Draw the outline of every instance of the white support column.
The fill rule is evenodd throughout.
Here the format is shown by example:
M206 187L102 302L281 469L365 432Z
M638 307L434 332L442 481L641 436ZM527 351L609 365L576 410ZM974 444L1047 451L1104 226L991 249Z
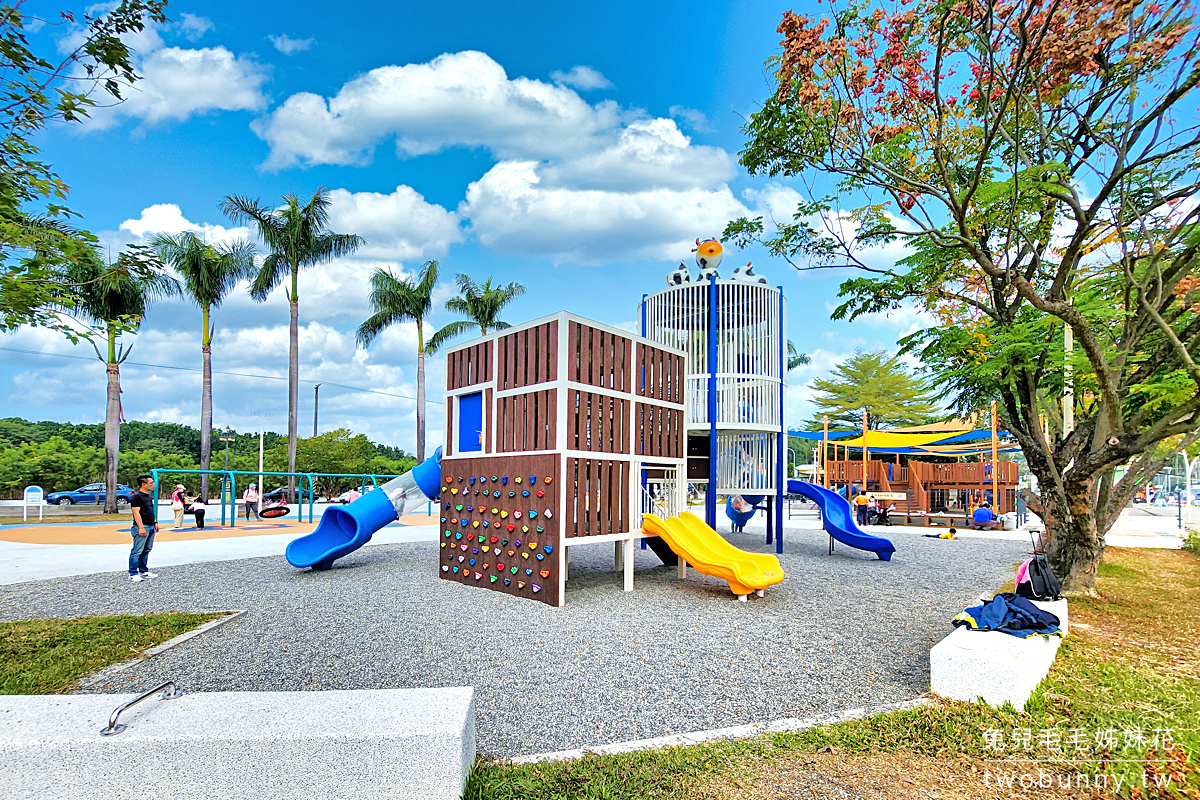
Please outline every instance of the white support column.
M633 591L634 565L635 544L637 541L637 537L631 536L631 538L624 540L620 543L624 558L624 591L629 592Z

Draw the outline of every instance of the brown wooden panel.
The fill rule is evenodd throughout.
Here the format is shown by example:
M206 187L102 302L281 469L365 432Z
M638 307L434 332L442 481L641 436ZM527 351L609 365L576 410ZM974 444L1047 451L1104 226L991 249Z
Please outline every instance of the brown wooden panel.
M454 405L453 398L448 397L446 400L446 431L445 429L446 442L443 455L453 455L454 451L453 441L454 419Z
M561 531L568 514L556 507L559 455L551 454L530 456L492 456L447 460L442 465L441 523L439 537L438 575L443 579L555 605L559 605L558 551L562 540ZM528 480L531 475L538 477L536 487L546 490L545 498L537 499ZM482 497L483 490L502 492L500 497ZM507 518L491 514L491 508L509 512ZM530 489L531 498L521 498L520 491ZM527 516L531 509L539 515L532 520ZM547 520L544 513L548 507L554 515ZM544 484L545 476L551 476L552 484ZM493 475L508 482L491 481ZM516 510L522 513L522 519L515 519ZM511 573L512 565L518 568L518 574ZM515 482L518 475L523 479L521 485ZM514 499L507 496L509 491L515 491ZM540 533L535 530L539 524L544 528Z
M567 465L568 492L567 497L567 521L563 523L563 535L569 538L602 535L627 531L631 522L630 516L631 502L629 495L629 466L627 462L606 459L568 458Z

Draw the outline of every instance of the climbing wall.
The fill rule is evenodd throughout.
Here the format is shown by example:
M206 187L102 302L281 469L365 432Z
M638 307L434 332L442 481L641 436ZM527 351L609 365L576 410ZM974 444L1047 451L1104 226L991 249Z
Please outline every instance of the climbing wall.
M559 454L511 455L444 460L442 466L439 574L444 579L540 601L556 606L560 605L560 561Z

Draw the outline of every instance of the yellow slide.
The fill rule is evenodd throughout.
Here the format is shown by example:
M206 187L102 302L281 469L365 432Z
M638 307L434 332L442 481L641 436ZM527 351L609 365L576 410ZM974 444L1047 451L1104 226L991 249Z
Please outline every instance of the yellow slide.
M698 517L690 512L684 512L680 515L662 519L650 513L643 516L643 532L648 535L661 537L675 553L699 572L726 580L733 593L743 600L752 592L760 592L767 587L784 581L784 571L775 555L747 552L736 548Z

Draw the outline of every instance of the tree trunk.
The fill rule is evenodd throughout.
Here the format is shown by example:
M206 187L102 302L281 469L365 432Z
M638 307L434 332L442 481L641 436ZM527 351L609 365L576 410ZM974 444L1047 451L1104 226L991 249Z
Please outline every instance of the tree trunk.
M205 470L210 469L211 460L212 404L211 353L211 339L209 327L209 310L207 306L202 309L202 389L200 431L200 469ZM208 501L209 478L208 474L202 474L200 481L200 497Z
M1105 545L1103 535L1098 529L1094 509L1095 479L1066 483L1066 497L1053 499L1049 506L1066 506L1052 510L1053 525L1048 527L1050 538L1047 550L1047 558L1056 576L1067 591L1086 591L1093 588L1097 569L1102 559Z
M417 404L416 409L417 425L416 457L419 464L425 460L425 427L426 423L425 416L425 371L424 367L425 355L423 346L418 350L417 369Z
M106 364L107 378L107 394L105 428L105 439L106 489L103 513L114 513L118 512L117 499L117 483L119 448L120 391L119 365L115 356L115 336L109 333L109 358Z
M288 424L288 472L296 472L296 454L298 427L298 320L297 271L292 269L292 288L290 299L289 354L289 401ZM296 503L295 484L294 476L288 476L288 500Z

